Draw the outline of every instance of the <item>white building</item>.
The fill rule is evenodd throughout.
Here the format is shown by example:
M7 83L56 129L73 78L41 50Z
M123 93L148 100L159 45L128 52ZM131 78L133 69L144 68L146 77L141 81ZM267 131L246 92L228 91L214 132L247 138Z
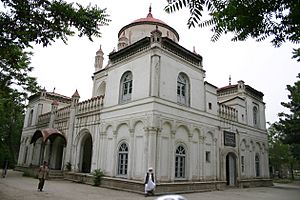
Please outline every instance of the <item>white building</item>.
M154 168L159 192L191 190L219 189L225 186L269 185L267 134L265 124L265 106L262 93L241 81L235 84L219 88L205 81L205 71L202 65L202 57L195 52L190 51L179 45L179 35L173 28L152 16L150 9L146 18L139 19L123 27L118 34L119 39L118 50L110 54L108 64L103 68L103 53L101 48L96 52L93 80L93 97L87 101L79 102L80 97L77 90L71 98L50 92L43 91L30 97L24 125L18 162L19 167L37 166L44 160L48 160L51 169L63 170L67 164L73 169L64 176L75 179L96 169L102 169L105 173L104 183L109 187L118 187L130 189L130 184L142 186L145 173L150 166Z

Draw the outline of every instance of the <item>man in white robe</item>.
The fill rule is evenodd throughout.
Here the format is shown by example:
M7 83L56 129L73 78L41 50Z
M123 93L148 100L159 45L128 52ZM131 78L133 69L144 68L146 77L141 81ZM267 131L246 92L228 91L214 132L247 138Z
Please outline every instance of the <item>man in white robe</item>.
M151 167L148 170L147 174L146 172L145 180L144 185L145 183L145 196L149 196L147 195L151 193L153 196L154 194L154 190L156 185L155 182L153 170Z

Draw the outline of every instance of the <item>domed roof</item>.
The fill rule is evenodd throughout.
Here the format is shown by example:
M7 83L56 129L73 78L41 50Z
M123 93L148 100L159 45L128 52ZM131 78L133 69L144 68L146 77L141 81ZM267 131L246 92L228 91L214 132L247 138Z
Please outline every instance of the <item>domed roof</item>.
M141 22L154 22L163 24L167 24L161 20L154 18L151 12L151 5L149 8L149 12L146 18L141 18L133 21L132 23Z
M118 38L120 38L120 37L124 31L130 30L133 27L151 25L157 25L164 28L170 32L172 32L175 36L177 41L179 41L179 35L176 30L171 27L165 23L165 22L159 19L154 18L151 12L151 5L149 8L149 12L145 18L140 18L136 20L135 20L122 28L121 29L118 34ZM149 33L150 35L150 30ZM165 33L168 34L170 33ZM139 34L142 35L144 34Z

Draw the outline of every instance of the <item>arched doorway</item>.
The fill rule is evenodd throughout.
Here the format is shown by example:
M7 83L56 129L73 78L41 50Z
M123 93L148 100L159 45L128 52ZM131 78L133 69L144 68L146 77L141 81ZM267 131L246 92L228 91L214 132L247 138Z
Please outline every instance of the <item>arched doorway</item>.
M44 161L48 161L49 168L52 169L56 169L61 170L64 151L64 147L65 147L67 142L66 138L64 134L58 130L53 128L47 128L40 130L36 130L34 134L31 139L30 144L34 144L32 159L31 163L35 165L39 165Z
M86 134L82 140L81 153L81 172L85 173L89 173L91 172L91 168L92 150L92 138L90 134Z
M53 138L52 147L51 157L50 160L49 164L51 164L51 169L60 170L62 167L62 161L64 152L65 142L63 138L57 136Z
M226 181L228 186L235 186L236 184L236 178L237 174L236 169L236 157L234 153L228 153L226 156Z

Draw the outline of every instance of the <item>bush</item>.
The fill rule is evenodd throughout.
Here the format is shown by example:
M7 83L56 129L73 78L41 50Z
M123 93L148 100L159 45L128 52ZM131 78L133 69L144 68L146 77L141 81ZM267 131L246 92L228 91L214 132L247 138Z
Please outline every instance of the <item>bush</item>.
M96 169L92 174L93 176L94 186L99 186L101 183L102 177L104 176L104 172L100 169Z
M71 171L72 167L72 164L69 162L67 162L65 167L67 171Z

